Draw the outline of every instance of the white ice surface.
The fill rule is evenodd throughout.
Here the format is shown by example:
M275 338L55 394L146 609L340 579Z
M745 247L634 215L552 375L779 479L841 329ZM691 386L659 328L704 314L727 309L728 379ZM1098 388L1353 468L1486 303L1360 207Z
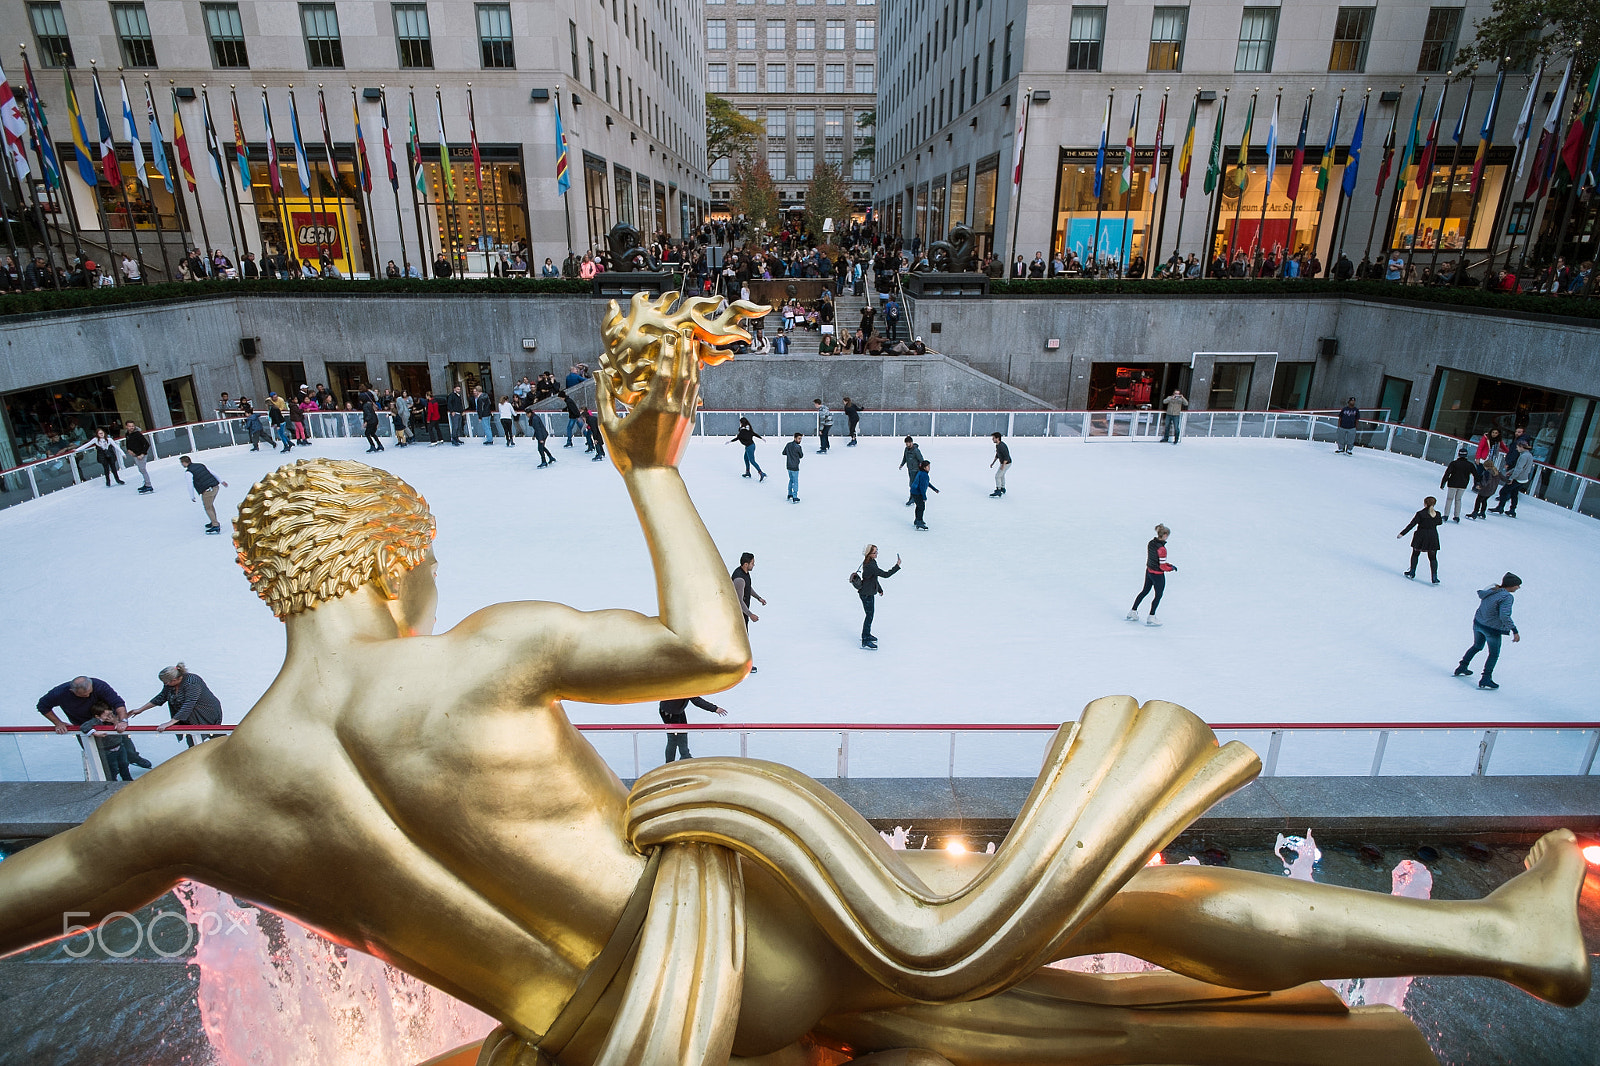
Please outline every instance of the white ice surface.
M757 553L754 587L770 601L751 630L757 673L717 699L733 711L727 722L1062 722L1103 694L1178 701L1211 722L1596 720L1600 676L1596 650L1600 524L1526 499L1518 517L1444 526L1440 587L1402 578L1410 547L1394 536L1438 484L1440 467L1383 453L1336 456L1331 445L1279 441L1190 439L1179 446L1015 438L1008 496L991 500L988 441L942 437L923 441L935 486L925 533L912 531L898 440L870 439L817 456L808 438L798 505L786 503L781 440L763 443L766 483L740 479L740 447L696 437L682 467L693 498L730 568L745 549ZM105 678L134 706L158 691L157 669L180 659L207 680L235 722L269 684L284 654L283 628L245 584L228 537L207 537L176 460L154 464L155 494L93 482L0 513L0 628L9 684L0 724L40 724L33 706L40 692L81 672ZM536 597L591 608L655 609L651 564L619 474L555 440L558 466L539 471L533 445L388 448L378 462L422 490L437 516L441 631L487 603ZM1524 641L1505 645L1494 694L1449 673L1470 639L1476 592L1510 568L1525 579L1515 607ZM942 776L950 769L948 734L851 735L850 776ZM1284 742L1280 774L1367 773L1373 733L1293 734ZM1447 734L1396 733L1389 742L1384 773L1471 772L1478 734ZM960 736L955 773L1033 775L1048 735ZM1503 732L1496 747L1494 772L1568 772L1583 752L1584 736L1572 730L1554 738ZM879 652L859 649L860 603L846 580L868 540L905 564L878 603ZM1162 629L1123 620L1141 583L1146 542L1156 521L1173 527ZM749 755L784 759L817 776L834 776L838 734L752 733ZM235 448L198 456L225 481L218 512L230 516L251 481L279 464L279 454ZM22 739L20 751L33 778L80 776L76 744L54 736ZM654 706L572 706L575 722L657 722ZM634 772L632 734L590 735L624 777ZM323 442L295 454L367 459L361 440ZM695 754L736 753L738 734L696 734ZM659 761L660 734L638 741L641 769ZM177 753L171 737L140 738L152 759ZM1234 734L1264 750L1264 732Z

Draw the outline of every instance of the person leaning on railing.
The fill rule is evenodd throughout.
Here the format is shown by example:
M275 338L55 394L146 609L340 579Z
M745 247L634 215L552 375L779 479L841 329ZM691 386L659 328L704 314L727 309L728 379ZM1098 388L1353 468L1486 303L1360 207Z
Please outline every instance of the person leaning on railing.
M222 705L200 676L187 672L184 663L159 670L158 676L164 687L145 704L126 713L128 719L158 705L167 705L172 719L156 728L161 732L178 725L197 726L222 724ZM194 735L190 733L183 736L190 748L194 745ZM203 735L201 739L209 739L209 735Z

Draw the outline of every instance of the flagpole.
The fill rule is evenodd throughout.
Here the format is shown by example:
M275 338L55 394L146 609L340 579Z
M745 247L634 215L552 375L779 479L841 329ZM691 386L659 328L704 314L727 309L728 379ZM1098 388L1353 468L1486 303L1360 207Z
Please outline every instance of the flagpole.
M474 160L474 170L480 220L480 236L487 236L487 230L483 198L482 174L480 153L477 142L474 102L471 81L467 85L467 92L469 115L469 127ZM494 245L499 245L498 216ZM488 272L492 275L492 270Z
M161 213L152 195L148 195L160 252L165 280L174 280L164 238L164 231L160 217ZM124 121L130 125L126 132L137 138L137 128L131 124L133 120L131 103L128 99L125 79L124 68L118 67L119 81L125 110ZM134 165L140 171L135 175L143 187L149 194L148 174L140 157L141 153L134 153Z
M134 248L134 256L143 274L143 255L133 216L132 208L120 170L120 159L115 156L115 137L107 137L113 149L113 161L116 169L115 182L124 207L124 216ZM109 120L106 116L103 90L95 61L91 60L91 73L98 121L104 124L104 132L110 133ZM113 262L110 266L114 280L121 278L120 265ZM109 227L107 231L107 249L112 252ZM108 182L113 180L113 174L104 174ZM103 155L100 161L103 169L105 162Z
M1227 108L1229 89L1225 87L1214 132L1211 152L1208 156L1207 177L1212 187L1207 192L1208 200L1206 214L1207 231L1202 259L1202 280L1212 275L1211 266L1217 250L1216 229L1219 223L1221 210L1221 191L1224 175L1221 165L1221 142ZM1217 164L1216 175L1211 174L1213 161Z
M1298 162L1291 162L1292 171L1290 181L1296 195L1289 196L1290 208L1288 223L1289 236L1285 256L1294 254L1295 237L1296 233L1294 223L1297 207L1299 180L1303 167L1303 150L1304 130L1308 123L1310 111L1314 99L1315 87L1309 90L1302 122L1302 130L1297 151ZM1326 191L1325 187L1319 190L1317 221L1314 225L1311 243L1311 251L1314 259L1316 254L1316 243ZM1334 118L1334 126L1331 136L1336 139L1339 110L1337 103ZM1341 88L1341 101L1345 89Z
M1102 132L1102 145L1098 167L1096 195L1096 216L1095 227L1091 237L1091 252L1090 263L1093 277L1099 277L1098 239L1103 211L1103 198L1105 186L1105 149L1109 131L1109 120L1114 104L1115 87L1112 87L1109 92ZM1013 234L1013 245L1016 240Z
M206 249L210 248L209 237L198 192L196 187L190 187L188 196L193 199L196 215L200 223L202 243ZM171 91L174 114L178 115L178 105L174 87ZM187 177L181 173L182 164L180 159L180 177L185 185L189 182ZM169 86L175 85L175 81L169 78ZM191 159L191 173L192 171L192 157ZM193 280L203 280L197 278Z
M377 243L377 231L372 209L370 160L365 150L364 135L360 133L359 118L359 103L354 85L350 87L352 100L353 134L356 138L353 148L355 167L354 181L357 199L362 211L362 237L369 242L373 261L373 268L369 280L377 281L384 275Z
M1123 229L1119 242L1117 267L1120 277L1127 277L1132 251L1132 236L1129 229L1130 205L1133 182L1133 174L1137 150L1136 144L1142 92L1142 84L1138 89L1129 134L1129 139L1126 151L1125 164L1128 174L1128 189L1120 191L1124 202Z
M237 220L237 241L235 262L238 280L243 280L243 256L251 251L248 241L248 233L242 213L241 195L244 172L240 172L239 185L235 184L233 167L225 167L228 177L229 190L233 208L232 216ZM235 165L242 161L248 169L248 148L241 139L242 127L238 107L235 84L230 84L230 102L235 128ZM246 158L241 161L238 157L238 146L245 146ZM252 191L252 205L255 200Z
M1453 75L1453 70L1447 74L1436 109L1436 115L1430 129L1430 139L1433 143L1433 148L1427 159L1428 166L1426 175L1421 172L1421 160L1418 161L1419 169L1417 180L1421 182L1419 189L1420 198L1416 217L1414 221L1411 244L1407 257L1407 275L1411 273L1414 261L1417 239L1426 213L1431 191L1434 158L1437 152L1438 120L1442 117L1444 104L1448 96L1449 80ZM1442 232L1435 233L1435 244L1436 248L1442 236ZM1423 151L1428 151L1426 144ZM1441 215L1441 231L1443 217Z
M1181 242L1187 199L1186 183L1184 176L1180 174L1180 212L1175 239L1174 250L1180 257L1181 268ZM1192 104L1190 130L1197 124L1198 116L1198 105L1201 89L1197 87ZM1189 166L1192 171L1193 164L1192 145L1190 151ZM1187 130L1184 138L1186 142L1191 134ZM1168 178L1170 184L1170 172Z
M156 156L156 143L161 142L160 154L166 168L162 173L164 183L168 184L168 191L174 202L174 217L177 224L181 255L186 258L188 249L188 235L176 183L170 179L171 162L166 160L165 151L165 137L157 118L150 75L145 73L145 82L147 109L147 119L152 145L152 156ZM172 280L181 280L181 270L179 277Z
M1402 83L1399 88L1391 119L1391 127L1385 139L1380 162L1380 175L1375 187L1375 203L1367 241L1362 258L1370 263L1370 250L1374 239L1381 200L1382 189L1387 180L1387 172L1384 168L1384 163L1390 160L1396 137L1398 115L1401 109L1400 95L1406 86ZM1386 220L1386 241L1388 224ZM1379 271L1380 276L1385 272Z
M24 111L35 153L39 160L47 200L54 206L56 201L51 195L55 188L50 181L51 169L48 164L46 154L48 133L41 135L34 121L37 104L33 95L33 81L23 45L24 78L23 87L27 97L27 105ZM52 248L48 259L53 288L60 290L60 272L56 269L54 253ZM32 190L36 210L39 216L41 227L47 230L49 226L35 186ZM57 244L62 246L62 267L67 266L67 257L58 216L55 222ZM59 180L65 181L58 167L56 172ZM76 243L76 226L73 230ZM17 93L14 86L13 97Z
M1348 228L1354 210L1343 213L1343 223L1336 238L1337 246L1333 259L1337 262L1338 257L1343 255L1345 243L1348 237ZM1365 93L1361 113L1361 120L1362 132L1364 137L1364 117L1368 109L1372 88L1369 86ZM1353 207L1353 193L1346 194L1344 190L1344 183L1342 179L1338 196ZM1355 163L1359 168L1359 155L1355 158ZM1347 168L1352 164L1347 154ZM1336 205L1340 202L1336 198ZM1332 270L1332 263L1328 268Z
M419 175L425 180L420 148L420 133L416 117L414 91L414 86L408 88L410 107L410 125L407 149L408 168L410 172L411 196L413 204L419 243L419 254L426 252L427 259L420 272L425 279L432 276L433 247L432 242L432 231L435 227L431 225L425 233L422 220L422 208L417 198Z
M221 146L209 105L209 99L206 82L201 84L201 94L207 141L207 152L212 158L213 167L221 169L224 173L219 176L219 192L226 197L233 198L236 204L237 198L232 192L232 183L229 179L229 169L223 162L221 155ZM235 263L241 261L238 235L235 229L233 213L225 203L225 221L227 222L230 242L235 252ZM210 258L211 250L209 246L205 251L207 262L211 262Z
M1277 148L1275 127L1281 104L1282 86L1275 96L1275 101L1272 126L1269 130L1268 161L1266 172L1266 179L1262 193L1262 203L1258 221L1258 227L1254 238L1255 244L1251 257L1252 278L1258 278L1261 273L1260 264L1263 251L1263 241L1265 216L1271 192L1272 178L1275 173Z
M386 86L380 85L380 99L382 128L385 150L386 175L390 180L396 211L397 226L402 250L402 278L409 279L409 255L406 243L403 215L398 192L398 175L390 170L393 164L392 147L386 104Z
M1457 127L1458 137L1453 137L1454 144L1452 162L1449 172L1444 206L1441 211L1439 232L1436 239L1429 269L1436 280L1439 256L1442 249L1444 224L1448 214L1450 201L1453 197L1454 182L1459 164L1461 149L1460 137L1464 137L1466 120L1475 87L1472 78L1476 75L1469 75L1468 86L1468 94ZM1465 267L1467 240L1468 234L1464 234L1460 262ZM1470 229L1471 221L1470 208L1465 227Z
M1164 121L1170 94L1170 85L1164 88L1155 141L1149 180L1147 186L1151 200L1151 227L1155 232L1155 241L1150 255L1146 257L1141 279L1151 276L1151 263L1160 266L1160 251L1164 235L1164 216L1167 205L1165 196L1159 197L1162 201L1159 214L1155 206L1160 190L1156 186L1161 172L1160 159L1164 134ZM1170 186L1170 173L1165 183Z
M332 185L337 230L346 253L346 259L350 266L349 270L350 280L354 280L357 264L355 252L359 249L352 246L349 236L350 232L343 208L342 179L339 174L327 115L325 95L323 83L318 83L319 115L322 124L324 148L329 170L329 180ZM377 273L376 262L374 268L369 274L369 280ZM371 251L375 259L377 253L375 246Z
M1232 230L1228 243L1227 261L1230 273L1237 240L1237 229L1242 208L1243 194L1248 183L1247 161L1249 145L1248 138L1252 131L1254 107L1259 94L1259 86L1253 91L1244 134L1241 139L1241 144L1235 171L1240 179ZM1253 263L1247 272L1247 277L1253 275Z
M436 112L439 124L441 177L445 177L443 168L450 167L450 173L444 182L446 193L446 233L450 246L450 259L455 269L455 278L464 277L464 253L460 250L458 237L460 233L459 214L452 215L452 209L457 200L452 191L454 186L453 167L449 155L449 141L442 112L442 88L436 83Z
M19 212L27 208L29 198L32 204L31 221L46 252L46 260L50 267L50 275L54 287L59 288L59 280L54 268L55 254L44 212L40 204L38 188L31 179L31 168L27 156L27 144L21 143L19 136L14 155L8 159L12 173L12 187L16 196ZM38 146L28 106L23 105L17 86L12 86L10 92L12 105L20 112L36 151ZM48 189L48 168L40 158L41 177ZM16 165L19 161L24 170L30 171L30 177L26 178L16 173ZM17 261L18 278L22 276L23 263ZM23 187L25 183L28 188L25 195Z
M7 174L6 189L16 197L19 210L26 205L9 151L5 155L4 167ZM0 210L0 214L4 214L8 239L13 246L13 260L17 268L19 280L21 276L23 254L12 233L9 212ZM33 258L33 249L30 242L28 258L30 263Z
M262 90L263 117L268 141L268 185L274 213L280 232L280 254L283 258L283 268L287 271L292 236L283 201L281 174L278 155L279 151L270 110L268 87L263 83Z
M302 191L308 197L314 217L319 220L326 212L323 182L308 151L304 147L303 132L299 129L297 104L291 83L289 90L291 104L292 134L298 138L297 149L305 155L307 185L303 180ZM324 242L318 240L317 245L318 261L317 265L318 275L321 276L321 252ZM337 231L348 255L348 242L343 240L342 230ZM320 223L313 228L320 238L321 232Z
M1020 221L1021 207L1020 199L1021 181L1025 159L1025 145L1028 120L1030 116L1032 88L1028 87L1023 94L1020 105L1022 113L1018 138L1019 142L1014 151L1016 162L1013 172L1012 206L1013 224L1008 254L1014 257ZM914 201L913 203L913 227L916 225Z
M1411 148L1415 145L1416 126L1420 119L1420 109L1425 100L1429 79L1424 77L1419 93L1419 100L1412 119L1404 156L1399 161L1390 206L1385 224L1385 231L1382 251L1387 262L1389 252L1393 250L1392 246L1398 225L1401 206L1400 198L1405 182L1405 173L1411 161ZM1397 101L1396 120L1400 111Z
M572 255L571 221L570 216L570 205L567 191L558 188L558 192L562 199L565 221L566 242L569 250L569 255ZM559 124L560 105L559 100L559 88L553 94ZM562 136L558 141L564 138L564 130ZM558 142L558 152L561 147ZM568 166L570 173L570 162Z
M47 184L47 197L56 208L58 240L61 235L59 215L65 212L73 239L73 255L82 252L82 242L75 207L71 200L67 177L61 159L56 157L57 185L52 187ZM35 150L41 157L41 167L45 164L44 150L50 150L48 126L37 91L25 45L20 45L29 102L29 122L35 129ZM63 246L62 265L63 271L70 265L67 250Z

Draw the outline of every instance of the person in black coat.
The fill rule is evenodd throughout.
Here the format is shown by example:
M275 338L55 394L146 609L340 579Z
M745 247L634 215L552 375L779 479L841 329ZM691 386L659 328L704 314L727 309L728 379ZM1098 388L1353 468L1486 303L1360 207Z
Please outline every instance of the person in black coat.
M371 391L364 391L361 395L361 409L363 417L364 434L369 444L368 453L381 452L384 448L378 436L379 424L376 399Z
M594 454L592 460L597 462L605 460L604 441L600 427L599 417L597 411L585 408L584 419L585 431L591 440Z
M154 492L147 468L148 456L151 450L148 438L133 420L125 422L125 435L123 439L123 448L133 459L143 479L143 484L138 492L142 494Z
M877 638L872 634L871 629L875 613L875 597L884 593L879 581L892 576L901 569L901 558L897 555L895 565L886 571L879 568L877 561L878 547L869 543L865 549L863 561L852 581L862 602L864 617L861 635L862 647L869 650L878 650Z
M692 697L660 701L658 711L663 723L670 725L687 724L686 706L691 703L702 709L724 717L728 714L727 710L701 697ZM678 758L688 759L693 757L688 747L686 732L668 732L665 753L665 762L671 762Z
M447 400L447 407L449 422L449 440L452 445L459 446L463 443L460 438L465 429L467 402L462 390L462 386L457 385L450 393Z
M1426 553L1429 560L1433 584L1438 584L1437 552L1440 546L1438 528L1445 520L1444 514L1434 509L1437 501L1434 496L1425 497L1423 509L1416 512L1405 528L1397 535L1397 539L1404 537L1406 533L1415 530L1411 543L1412 549L1409 569L1405 573L1406 578L1414 578L1419 555Z
M1458 450L1457 457L1445 468L1439 487L1447 490L1443 514L1451 517L1454 522L1459 523L1462 499L1466 489L1472 484L1477 471L1477 464L1468 458L1468 448L1463 444Z

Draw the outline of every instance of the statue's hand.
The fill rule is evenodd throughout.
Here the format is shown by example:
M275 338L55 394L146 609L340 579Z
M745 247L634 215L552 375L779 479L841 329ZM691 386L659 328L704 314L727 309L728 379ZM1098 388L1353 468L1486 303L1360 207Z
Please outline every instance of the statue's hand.
M688 328L675 335L663 336L641 398L626 414L618 415L609 372L594 375L599 421L611 456L619 471L625 474L636 468L676 467L687 443L697 405L700 358L699 346Z

